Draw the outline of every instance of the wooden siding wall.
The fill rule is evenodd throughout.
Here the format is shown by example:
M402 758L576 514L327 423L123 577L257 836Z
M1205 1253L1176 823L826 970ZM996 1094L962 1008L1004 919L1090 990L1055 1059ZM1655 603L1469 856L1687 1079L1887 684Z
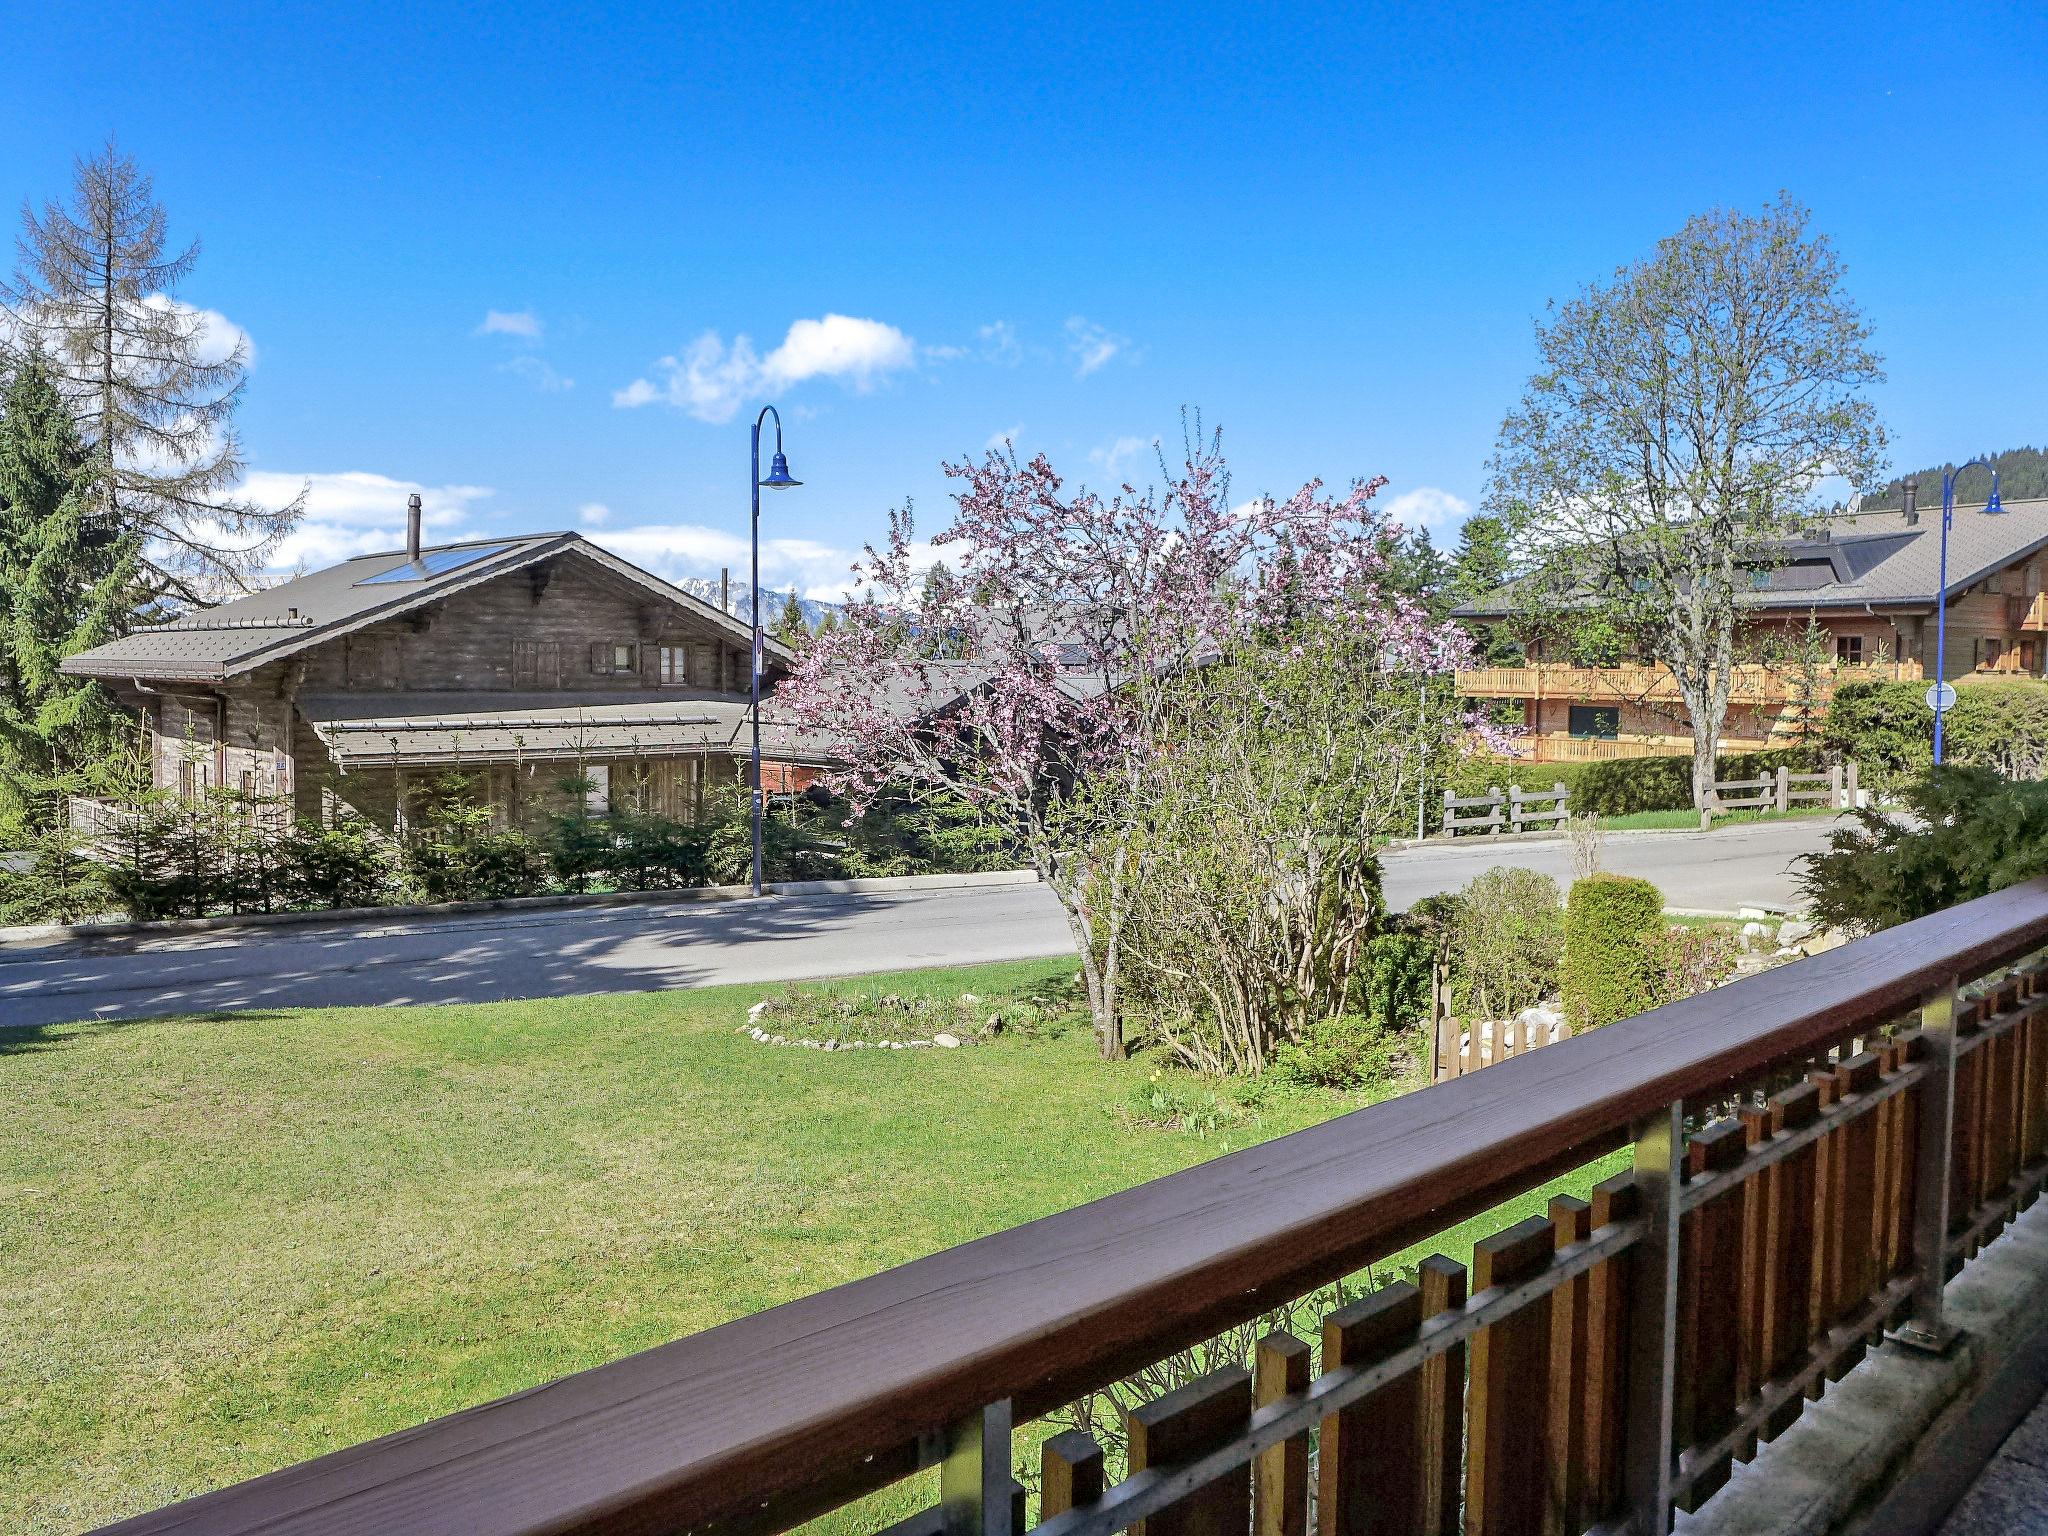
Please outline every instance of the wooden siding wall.
M666 604L585 562L568 557L541 568L546 578L524 570L454 595L424 613L395 618L316 648L308 655L302 690L315 693L388 691L506 691L536 687L580 691L631 690L659 686L659 646L666 644L690 648L688 686L738 692L746 682L746 648L719 633L712 623ZM591 660L592 645L635 644L639 670L623 675L596 671ZM556 657L552 678L515 678L515 649L524 642Z

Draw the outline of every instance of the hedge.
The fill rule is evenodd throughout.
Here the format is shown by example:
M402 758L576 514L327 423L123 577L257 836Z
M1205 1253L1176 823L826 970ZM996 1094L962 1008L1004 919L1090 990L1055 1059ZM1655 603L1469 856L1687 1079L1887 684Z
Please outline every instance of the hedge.
M1565 913L1565 939L1561 986L1565 1016L1575 1031L1598 1027L1653 1007L1658 1002L1662 967L1659 945L1664 930L1662 893L1649 881L1613 874L1596 874L1576 881L1571 887Z
M1692 808L1692 756L1678 756L1616 759L1582 765L1570 803L1576 813L1610 816ZM1746 781L1774 775L1781 765L1795 772L1815 771L1822 755L1815 747L1791 747L1721 756L1717 761L1716 781Z
M1834 695L1825 729L1827 750L1857 763L1862 780L1882 792L1893 792L1931 767L1932 712L1925 702L1926 683L1845 683ZM2010 779L2039 779L2048 768L2048 685L2030 680L1979 681L1967 678L1958 685L1956 705L1945 715L1946 757L1954 763L1991 768Z

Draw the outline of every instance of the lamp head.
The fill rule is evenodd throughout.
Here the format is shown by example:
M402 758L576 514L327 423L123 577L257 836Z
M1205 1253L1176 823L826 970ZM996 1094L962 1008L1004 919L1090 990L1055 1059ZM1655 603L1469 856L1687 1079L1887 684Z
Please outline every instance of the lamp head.
M803 483L791 477L784 452L776 451L773 456L769 473L759 483L764 488L774 490L783 490L799 486Z
M1998 475L1995 467L1992 472L1992 485L1990 497L1983 511L1988 514L1999 514L2005 512L1999 492Z

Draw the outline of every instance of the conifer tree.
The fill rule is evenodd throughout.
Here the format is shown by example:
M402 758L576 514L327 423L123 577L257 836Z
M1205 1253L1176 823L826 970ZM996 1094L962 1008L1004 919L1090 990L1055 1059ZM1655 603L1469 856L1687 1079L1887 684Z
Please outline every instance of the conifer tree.
M0 825L39 826L50 817L56 796L93 787L122 732L123 714L99 683L60 672L63 658L118 637L132 612L138 575L139 536L110 523L96 494L99 464L85 448L46 361L29 352L0 389L0 685Z
M244 468L233 422L248 360L243 342L223 345L208 314L173 297L197 261L198 245L166 255L167 217L147 174L111 144L76 163L71 198L24 211L17 274L0 288L15 334L46 353L59 390L95 457L100 520L142 534L142 596L204 603L246 591L303 511L303 495L281 509L266 508L234 494Z
M796 589L792 587L772 630L773 636L784 644L793 647L800 645L811 633L800 604Z

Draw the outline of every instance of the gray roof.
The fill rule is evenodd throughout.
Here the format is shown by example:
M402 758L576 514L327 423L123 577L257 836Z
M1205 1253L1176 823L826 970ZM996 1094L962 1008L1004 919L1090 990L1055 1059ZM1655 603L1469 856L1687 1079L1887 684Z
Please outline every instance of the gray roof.
M1785 542L1774 549L1766 586L1755 593L1751 605L1767 611L1803 611L1810 608L1932 607L1940 591L1940 509L1923 509L1916 523L1908 523L1902 511L1843 514L1829 519L1821 536ZM1957 507L1950 530L1948 586L1951 601L1987 576L2048 546L2048 499L2006 502L2002 515L1985 514L1981 505ZM1455 617L1483 618L1503 615L1512 609L1512 586L1455 609Z
M571 694L559 692L312 694L299 696L297 706L341 766L404 763L449 765L492 760L552 760L747 752L749 705L744 697L693 689ZM777 759L815 760L797 740L776 741Z
M586 559L722 629L742 644L751 643L751 625L599 547L575 532L552 532L433 546L423 549L416 568L400 549L360 556L223 605L194 612L65 659L66 673L113 678L221 681L550 558L566 553ZM773 639L765 639L769 654L787 662L790 654Z

